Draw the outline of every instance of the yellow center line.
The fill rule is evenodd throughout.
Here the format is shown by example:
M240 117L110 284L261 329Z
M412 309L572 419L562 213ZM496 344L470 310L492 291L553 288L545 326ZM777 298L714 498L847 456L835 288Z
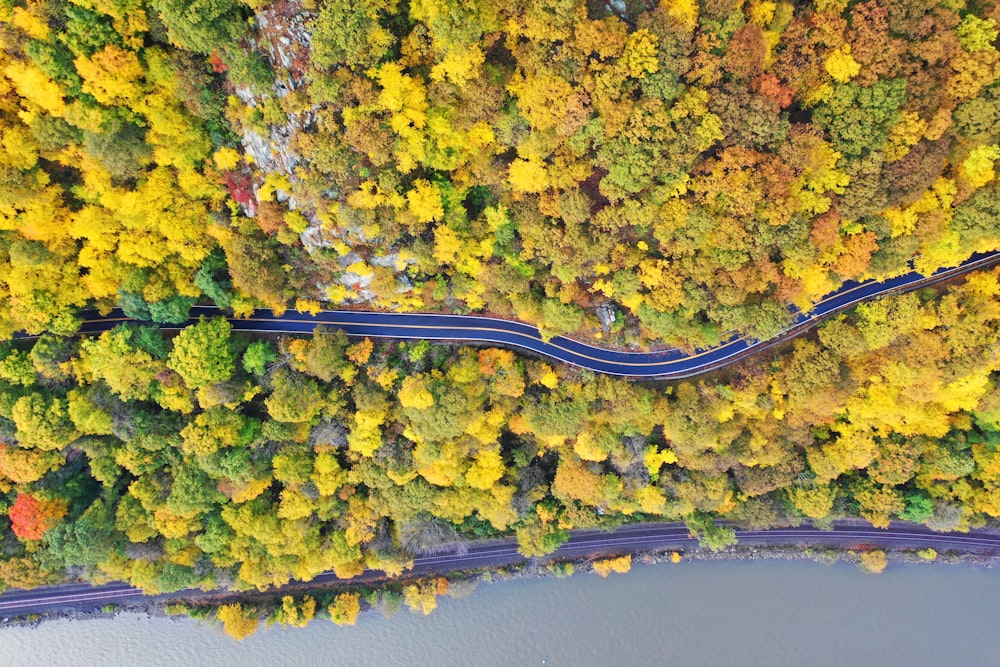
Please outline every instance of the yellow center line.
M715 347L677 359L645 362L614 361L578 352L530 334L489 327L462 327L458 329L452 326L421 324L364 323L336 321L321 321L310 315L299 313L299 319L290 319L294 314L284 318L266 318L262 317L230 318L234 321L244 322L313 324L338 327L353 326L382 326L395 328L446 331L456 335L450 335L445 338L459 340L465 338L460 332L483 332L501 334L522 338L532 342L542 344L578 358L609 365L625 367L652 368L676 365L708 355L723 352L729 347L744 341L744 337L733 339ZM870 287L873 283L868 282L831 295L814 304L810 310L801 314L805 319L784 330L781 334L807 324L818 316L814 312L820 306L858 290ZM328 310L323 313L338 313L351 312L392 317L416 316L449 317L480 317L472 315L455 315L432 313L389 313L374 311L344 311ZM997 259L988 256L970 265L961 265L936 276L926 276L915 283L909 283L900 287L915 286L932 278L943 278L951 272L976 266ZM596 347L574 340L578 345L612 354L645 355L669 354L677 349L658 352L620 352ZM136 321L132 318L120 317L107 319L85 320L84 324ZM512 320L509 322L534 327L532 325ZM485 340L480 342L507 343L501 340L492 341ZM767 340L748 345L748 349ZM848 302L843 307L851 306L855 302ZM370 335L380 337L379 333Z
M503 334L520 337L560 350L576 357L606 364L634 367L649 367L682 362L724 349L725 345L717 347L695 355L674 360L666 360L655 362L629 362L608 360L574 351L557 344L533 337L527 334L512 332L506 330L486 327L462 327L459 332L486 332ZM455 328L441 325L393 324L382 325L360 324L351 322L325 321L316 324L335 326L385 326L394 328L436 330L455 332ZM289 320L271 318L258 318L252 317L242 321L281 323ZM461 335L452 335L447 337L458 340L465 337ZM295 322L308 323L312 320L291 320ZM505 343L505 341L481 341L488 342ZM611 349L608 353L615 353ZM726 345L732 345L733 341Z

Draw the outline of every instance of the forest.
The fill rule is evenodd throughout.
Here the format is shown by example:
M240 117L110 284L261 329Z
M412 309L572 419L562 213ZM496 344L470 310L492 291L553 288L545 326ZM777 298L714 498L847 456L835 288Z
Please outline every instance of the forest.
M610 346L704 348L736 335L765 340L843 282L932 271L1000 247L1000 99L999 4L985 1L523 0L499 5L488 0L0 0L0 584L24 588L69 578L126 580L154 593L195 586L262 590L331 570L346 579L370 568L398 576L420 555L464 539L515 535L525 556L549 554L576 528L610 528L627 522L681 520L711 549L731 544L735 525L765 527L860 516L879 527L899 518L950 531L995 524L1000 513L1000 273L987 270L946 286L864 303L782 348L697 381L641 385L498 349L349 339L329 328L307 337L257 337L235 332L224 317L185 326L192 305L211 302L238 318L259 309L353 308L493 314ZM118 307L135 320L99 335L79 336L82 310Z
M92 338L49 335L0 347L0 465L0 484L6 508L0 582L25 587L73 575L130 581L153 593L197 586L262 590L333 569L343 579L373 568L398 576L419 556L464 539L515 535L524 556L550 554L574 528L610 528L627 522L681 520L711 549L732 544L733 530L716 519L757 528L860 516L879 527L901 518L944 531L989 525L1000 519L1000 397L993 372L1000 367L1000 269L943 289L883 298L821 325L817 333L699 382L643 384L554 365L504 349L347 339L340 331L318 328L312 336L254 340L222 319L204 319L167 338L158 327L125 324Z

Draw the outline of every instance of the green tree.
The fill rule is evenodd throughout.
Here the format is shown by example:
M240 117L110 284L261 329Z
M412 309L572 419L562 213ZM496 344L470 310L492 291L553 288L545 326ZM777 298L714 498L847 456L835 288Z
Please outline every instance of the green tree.
M535 515L530 515L517 527L516 534L519 547L519 553L526 557L541 557L553 552L569 539L569 534L567 530L560 528L553 522L543 522Z
M79 388L70 390L67 395L68 403L68 414L75 427L85 434L94 435L110 435L115 430L112 416L99 404L108 403L98 387L92 386L85 388ZM103 393L107 394L106 388Z
M17 437L22 446L35 447L44 450L60 450L81 435L70 418L68 404L64 398L45 393L32 393L18 399L13 408L12 418L17 428Z
M26 387L34 385L36 381L36 370L28 353L18 349L11 349L8 344L6 355L0 361L0 377L10 383Z
M141 346L141 330L126 326L120 326L101 334L97 339L86 339L81 344L81 352L78 364L79 371L85 379L99 379L104 381L113 392L125 400L145 400L149 398L151 387L157 375L165 369L165 364Z
M195 0L191 3L180 0L152 0L151 5L158 13L167 29L170 40L182 48L207 54L217 50L229 48L238 49L237 42L245 33L248 28L244 14L244 6L236 0Z
M173 482L170 488L170 492L164 504L169 510L181 515L209 512L220 502L224 499L205 472L195 466L179 464L172 467Z
M325 403L324 396L317 382L308 376L285 369L281 369L274 374L271 383L271 393L264 401L270 415L278 421L294 423L310 422L318 416Z
M277 355L272 345L267 341L253 341L247 348L243 355L242 364L246 372L259 376L263 375L268 365L272 363L277 359Z
M199 415L181 431L183 442L182 449L190 454L203 455L211 454L224 447L247 447L260 435L260 425L259 421L223 407L214 406Z
M881 80L869 87L863 87L854 82L835 84L833 94L815 109L813 117L816 122L827 130L835 149L850 158L858 158L872 151L880 150L888 140L890 131L900 118L898 110L905 99L906 81L902 79Z
M95 159L118 180L133 180L141 174L144 167L152 162L152 149L145 141L146 131L134 123L113 119L108 126L102 127L100 132L84 131L83 148L88 155Z
M174 340L167 362L168 366L174 370L182 377L189 388L196 389L228 380L235 370L235 356L230 338L231 326L223 317L207 320L202 317L198 323L181 331Z
M325 382L329 382L349 365L344 356L344 351L348 344L347 338L342 330L321 326L316 328L305 352L304 367L305 372Z
M108 559L117 553L123 541L121 534L115 531L110 509L104 501L98 499L81 516L72 521L66 520L45 536L48 554L60 566L78 566L91 568Z
M719 551L738 543L733 527L718 525L711 514L699 512L685 517L685 523L692 535L699 540L699 544L713 551Z
M571 304L565 304L555 299L545 299L541 306L542 325L550 336L556 334L569 334L578 330L583 325L583 312L578 306Z
M73 338L62 337L46 334L37 339L30 352L31 361L36 371L44 377L53 380L64 380L70 378L70 360L75 356L77 344Z
M395 39L380 23L386 19L387 14L395 9L396 2L392 0L332 0L323 4L311 26L313 41L311 56L313 65L320 68L333 68L344 65L362 70L375 65L387 55Z

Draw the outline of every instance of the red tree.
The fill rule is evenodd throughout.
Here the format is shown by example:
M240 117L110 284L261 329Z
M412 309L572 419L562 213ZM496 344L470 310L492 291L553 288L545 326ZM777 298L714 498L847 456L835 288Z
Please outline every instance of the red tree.
M22 540L35 540L40 539L47 529L51 528L66 512L65 505L59 501L50 501L40 500L31 495L22 493L18 495L16 500L9 510L9 515L14 533Z

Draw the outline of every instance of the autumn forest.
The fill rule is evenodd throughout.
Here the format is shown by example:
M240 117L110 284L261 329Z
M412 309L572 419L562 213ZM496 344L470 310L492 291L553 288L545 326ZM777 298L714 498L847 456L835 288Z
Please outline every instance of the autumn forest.
M674 383L632 383L504 349L349 338L333 328L298 337L240 334L222 317L188 324L191 306L210 303L238 318L261 308L313 312L326 308L487 314L529 322L543 330L621 349L705 349L737 335L765 341L844 282L932 272L1000 247L1000 98L999 5L990 1L538 0L503 3L481 0L0 0L0 585L26 588L68 579L125 580L152 592L197 587L263 590L331 570L344 579L370 569L402 575L417 556L462 540L515 535L524 556L551 554L575 528L609 528L638 521L684 521L705 546L721 550L735 539L731 525L772 527L858 516L882 528L898 518L947 532L998 524L1000 514L1000 271L987 269L934 288L867 302L782 346L701 379ZM78 335L83 311L117 307L134 320L99 335Z

